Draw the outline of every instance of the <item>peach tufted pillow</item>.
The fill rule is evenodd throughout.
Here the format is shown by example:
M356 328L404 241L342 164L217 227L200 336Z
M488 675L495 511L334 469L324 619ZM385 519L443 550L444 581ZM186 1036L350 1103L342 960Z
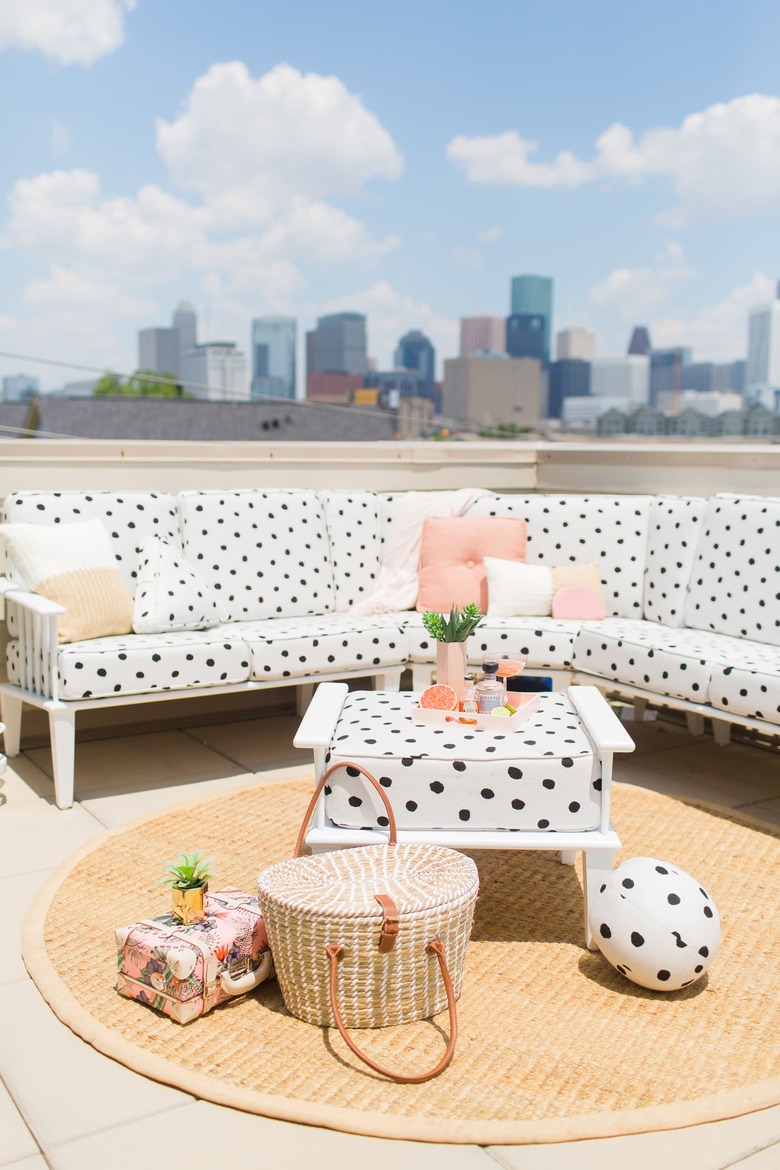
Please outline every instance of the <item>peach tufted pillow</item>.
M486 573L482 559L487 556L522 562L525 556L526 536L525 521L509 517L432 517L425 520L421 542L417 610L448 613L453 604L459 608L471 603L477 603L484 614L487 610L488 598Z

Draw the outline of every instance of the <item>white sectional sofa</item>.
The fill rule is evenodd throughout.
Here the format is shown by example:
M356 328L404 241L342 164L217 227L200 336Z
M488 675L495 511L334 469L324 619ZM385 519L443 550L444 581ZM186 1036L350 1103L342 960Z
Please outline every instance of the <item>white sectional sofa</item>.
M119 568L132 591L143 539L156 533L179 548L219 594L223 620L210 629L118 635L58 645L57 623L63 608L17 588L13 564L7 564L4 588L8 629L7 682L0 686L7 755L18 754L23 703L48 711L57 805L67 808L73 801L76 714L87 708L290 685L298 686L304 704L315 682L371 676L384 690L398 687L403 669L411 665L416 688L431 678L436 650L414 610L359 618L350 609L370 594L380 569L383 547L404 495L367 492L254 489L222 492L21 492L5 499L4 520L57 525L100 517L110 534ZM780 735L780 499L721 495L708 500L666 496L487 495L472 504L468 516L516 516L527 521L526 561L547 564L597 562L608 614L601 622L560 621L549 617L485 619L469 644L475 663L484 650L527 656L530 673L554 675L556 687L572 681L595 682L611 693L687 711L695 729L710 715L722 742L732 721Z

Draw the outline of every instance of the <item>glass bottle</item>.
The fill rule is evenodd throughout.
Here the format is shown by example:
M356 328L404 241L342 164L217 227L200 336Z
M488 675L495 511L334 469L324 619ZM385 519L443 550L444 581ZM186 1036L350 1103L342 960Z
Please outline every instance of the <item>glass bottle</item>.
M497 680L498 663L494 661L483 661L484 678L478 683L476 688L479 714L489 713L493 708L504 704L505 691L502 683Z
M459 718L459 722L463 724L477 725L478 705L476 699L466 699L462 705L462 713Z
M478 704L478 700L475 682L475 674L469 673L464 676L464 686L460 693L459 700L460 711L466 710L465 703L474 701L475 709Z

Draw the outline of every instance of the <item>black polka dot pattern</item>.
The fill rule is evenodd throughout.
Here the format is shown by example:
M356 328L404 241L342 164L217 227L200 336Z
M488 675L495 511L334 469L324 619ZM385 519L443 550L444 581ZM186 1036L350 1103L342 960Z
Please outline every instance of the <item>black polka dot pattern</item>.
M704 499L667 496L659 496L651 502L649 514L649 532L644 575L644 617L673 628L684 625L684 609L692 567L696 554L705 504Z
M355 618L340 614L323 615L259 622L239 622L230 624L231 635L244 641L251 655L252 677L268 681L332 674L353 670L363 670L366 675L378 674L387 667L402 665L406 660L406 639L394 615L380 615Z
M599 821L599 795L594 783L598 767L587 738L565 696L544 694L519 734L473 728L414 724L410 715L417 698L407 691L393 694L353 690L347 698L330 746L329 762L352 760L362 764L374 775L392 779L391 798L399 827L410 829L448 828L567 831L596 828ZM377 795L362 780L349 777L346 770L336 773L326 803L327 814L336 824L353 828L375 827L385 812ZM356 795L363 799L359 808L350 801ZM563 758L571 765L563 769Z
M382 521L380 497L374 492L355 492L325 490L318 493L323 505L328 535L335 591L335 609L340 612L348 610L355 604L371 594L380 568L382 543L381 532Z

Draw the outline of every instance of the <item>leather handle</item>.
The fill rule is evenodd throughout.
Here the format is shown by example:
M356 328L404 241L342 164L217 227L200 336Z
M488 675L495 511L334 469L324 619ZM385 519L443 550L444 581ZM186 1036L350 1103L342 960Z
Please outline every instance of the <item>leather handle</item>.
M347 1031L339 1010L337 998L337 987L338 965L344 954L344 948L339 945L326 946L326 952L329 962L329 985L330 1003L336 1025L342 1038L353 1053L371 1069L400 1083L416 1084L424 1082L440 1074L451 1061L456 1044L458 1031L456 1005L454 990L446 962L443 944L436 938L426 945L426 954L436 954L447 994L450 1034L446 1049L442 1057L433 1068L421 1074L413 1075L395 1073L381 1066L360 1050Z
M294 849L293 857L300 857L305 835L318 800L325 785L334 772L343 767L353 768L362 774L372 785L379 795L384 805L388 817L390 838L388 844L397 845L397 833L395 817L389 801L383 789L374 776L359 764L349 761L338 761L325 771L316 786L304 816Z

